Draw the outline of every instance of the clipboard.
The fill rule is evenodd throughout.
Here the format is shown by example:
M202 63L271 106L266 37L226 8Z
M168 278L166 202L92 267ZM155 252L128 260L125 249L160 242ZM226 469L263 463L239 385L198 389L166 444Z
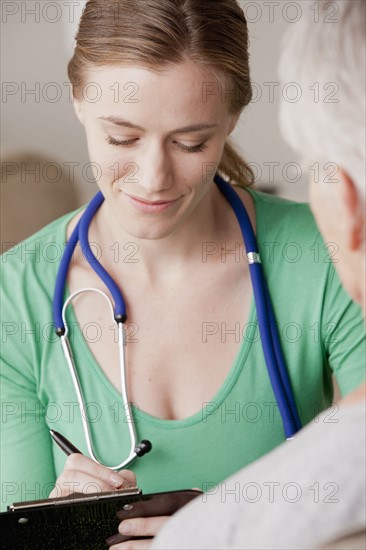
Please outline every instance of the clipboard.
M131 537L118 534L118 525L124 519L135 517L161 516L170 515L202 493L198 490L183 490L143 495L141 490L136 487L128 489L103 493L96 493L87 495L74 493L67 497L54 498L37 501L15 503L8 507L8 511L0 514L0 550L55 550L59 549L76 550L106 550L113 544L133 539L151 537Z

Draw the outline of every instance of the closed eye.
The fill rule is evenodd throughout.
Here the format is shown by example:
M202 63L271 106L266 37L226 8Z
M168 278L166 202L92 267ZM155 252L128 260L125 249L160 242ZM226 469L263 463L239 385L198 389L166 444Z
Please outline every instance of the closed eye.
M109 135L106 139L107 142L112 145L117 146L128 146L133 144L138 138L124 141L120 141L116 140L110 136Z
M201 152L208 148L207 147L204 142L195 146L185 146L179 143L180 142L175 142L178 147L179 148L188 152L195 153Z
M195 153L201 152L207 148L204 142L195 146L186 146L178 142L172 142L176 144L179 149L183 150L188 152ZM120 141L116 140L110 136L105 139L109 144L114 146L129 147L135 144L136 141L138 141L138 138L130 139L131 140Z

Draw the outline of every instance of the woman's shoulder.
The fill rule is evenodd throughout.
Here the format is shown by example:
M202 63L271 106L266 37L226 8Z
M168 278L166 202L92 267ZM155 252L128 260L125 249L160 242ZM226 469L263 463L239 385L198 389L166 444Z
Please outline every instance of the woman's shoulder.
M48 224L38 231L21 242L14 245L0 256L1 282L0 280L1 312L4 318L14 314L14 299L17 303L17 310L28 311L29 300L38 304L39 309L44 302L49 299L53 292L58 267L62 257L66 242L66 232L68 224L74 217L78 210L64 215ZM31 311L36 312L35 307Z
M267 208L271 207L281 211L292 212L299 211L310 212L310 208L308 202L298 202L293 200L287 199L278 195L273 194L269 192L265 192L252 187L245 187L241 189L243 189L251 195L256 205L260 208Z

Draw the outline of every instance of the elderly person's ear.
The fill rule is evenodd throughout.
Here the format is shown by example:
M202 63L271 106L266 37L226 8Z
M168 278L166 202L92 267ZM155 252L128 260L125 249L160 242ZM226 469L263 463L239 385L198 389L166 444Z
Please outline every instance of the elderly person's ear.
M347 243L350 250L357 250L364 245L365 237L365 215L363 199L354 182L344 170L340 169L340 178L339 185L337 188L339 203L341 206L341 211L345 217L343 221L345 225L347 233Z

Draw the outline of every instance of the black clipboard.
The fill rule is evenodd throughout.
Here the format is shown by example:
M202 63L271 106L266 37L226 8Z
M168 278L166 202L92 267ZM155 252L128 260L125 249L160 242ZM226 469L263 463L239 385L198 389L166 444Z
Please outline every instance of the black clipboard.
M180 508L202 493L198 490L183 490L143 495L141 490L136 488L117 491L85 495L74 493L68 497L55 498L29 502L15 503L8 507L8 511L0 514L0 549L5 550L55 550L59 549L72 550L107 550L110 545L136 538L150 538L148 537L131 537L118 535L118 526L121 521L130 517L140 517L172 515ZM119 536L113 540L107 543L107 539L115 535Z

